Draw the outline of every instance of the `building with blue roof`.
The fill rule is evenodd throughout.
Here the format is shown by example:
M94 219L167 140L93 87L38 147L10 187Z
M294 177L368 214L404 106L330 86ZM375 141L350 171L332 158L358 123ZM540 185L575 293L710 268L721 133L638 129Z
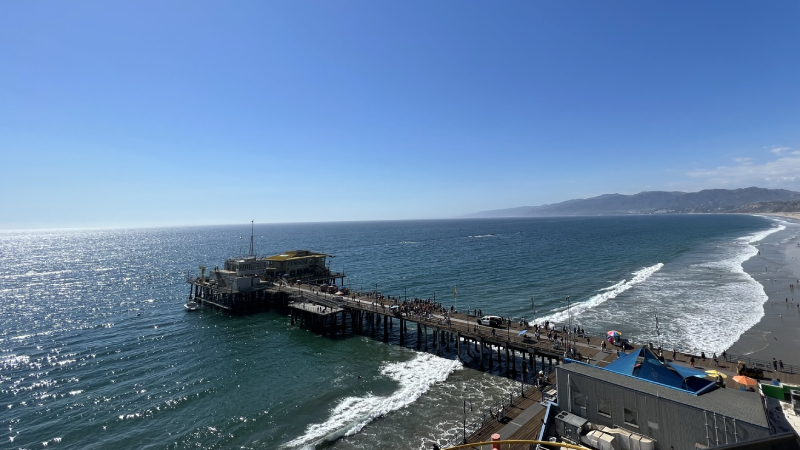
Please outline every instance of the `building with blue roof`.
M622 374L681 390L696 396L716 387L715 382L708 379L706 373L702 371L677 365L672 365L660 359L647 347L642 347L632 352L624 355L603 368L605 370Z
M554 437L595 448L614 450L659 450L712 448L739 444L769 438L772 434L762 398L758 393L719 388L703 371L672 364L661 360L649 348L642 348L621 356L603 368L568 359L556 368L557 401L548 412L542 438Z

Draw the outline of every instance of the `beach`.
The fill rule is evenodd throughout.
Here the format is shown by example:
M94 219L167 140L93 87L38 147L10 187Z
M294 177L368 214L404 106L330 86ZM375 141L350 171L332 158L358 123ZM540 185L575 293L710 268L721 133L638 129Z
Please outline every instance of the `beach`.
M800 221L800 212L784 212L780 213L776 213L764 214L768 216L773 216L783 218L792 219L796 221Z
M769 214L780 219L786 230L769 236L756 244L760 253L743 263L744 270L763 286L768 299L764 306L764 315L758 323L743 334L727 351L734 355L741 355L770 362L774 358L793 365L800 365L800 311L800 289L797 281L800 277L800 236L800 213ZM794 290L789 286L795 284Z

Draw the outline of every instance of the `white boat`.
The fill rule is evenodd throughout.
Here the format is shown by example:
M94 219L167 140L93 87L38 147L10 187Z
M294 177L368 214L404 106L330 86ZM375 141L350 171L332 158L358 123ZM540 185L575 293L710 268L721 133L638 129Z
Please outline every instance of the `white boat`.
M200 305L196 302L192 300L188 300L184 306L184 308L188 311L195 311L199 309Z

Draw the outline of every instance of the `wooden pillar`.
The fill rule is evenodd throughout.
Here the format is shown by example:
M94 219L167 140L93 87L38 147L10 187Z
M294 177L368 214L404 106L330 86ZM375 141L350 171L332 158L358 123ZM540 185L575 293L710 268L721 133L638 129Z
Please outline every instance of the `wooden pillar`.
M416 349L420 351L421 345L421 337L422 325L418 323L416 325L416 337L417 335L416 344Z
M515 350L513 349L511 349L511 353L512 371L512 375L515 377L517 375L516 364L516 359Z
M485 369L483 362L483 343L481 340L479 348L479 370L484 371Z
M428 350L428 340L427 325L424 325L424 344L425 342L424 349L426 353Z
M388 326L387 321L385 316L383 320L384 328L384 338L383 336L384 341L388 341Z
M506 377L509 377L510 375L510 365L509 350L508 346L505 347L506 365Z
M404 329L404 321L401 319L399 319L400 324L399 329L400 327L400 344L401 346L404 345L404 338L405 334Z
M457 331L455 335L456 341L457 358L460 360L462 360L461 354L460 337L459 333Z

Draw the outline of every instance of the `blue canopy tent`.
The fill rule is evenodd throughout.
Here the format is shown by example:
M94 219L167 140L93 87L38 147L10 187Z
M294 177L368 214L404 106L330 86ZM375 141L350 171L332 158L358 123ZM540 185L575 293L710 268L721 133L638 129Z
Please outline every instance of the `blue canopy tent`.
M716 383L706 378L705 372L663 362L650 350L645 346L633 352L625 355L607 365L604 369L682 390L697 395L714 387Z

